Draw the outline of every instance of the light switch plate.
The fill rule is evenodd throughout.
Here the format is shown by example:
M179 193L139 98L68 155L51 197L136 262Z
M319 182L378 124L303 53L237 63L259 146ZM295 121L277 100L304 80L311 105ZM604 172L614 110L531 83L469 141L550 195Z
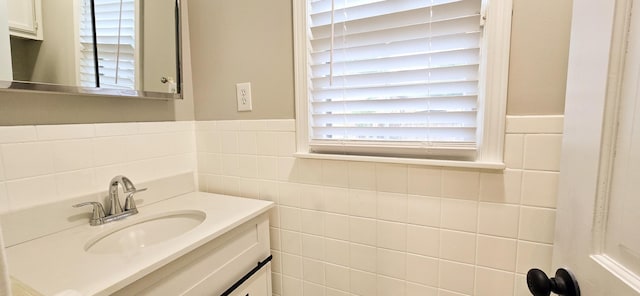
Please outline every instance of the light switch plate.
M252 109L251 83L247 82L248 83L240 83L236 84L237 100L238 111L251 111Z

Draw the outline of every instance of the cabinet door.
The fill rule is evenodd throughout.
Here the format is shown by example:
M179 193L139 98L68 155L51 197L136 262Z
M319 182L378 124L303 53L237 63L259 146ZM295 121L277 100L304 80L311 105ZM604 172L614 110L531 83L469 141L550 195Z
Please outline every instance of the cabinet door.
M25 38L42 40L42 35L40 26L41 22L41 0L8 0L7 2L9 27L11 35Z

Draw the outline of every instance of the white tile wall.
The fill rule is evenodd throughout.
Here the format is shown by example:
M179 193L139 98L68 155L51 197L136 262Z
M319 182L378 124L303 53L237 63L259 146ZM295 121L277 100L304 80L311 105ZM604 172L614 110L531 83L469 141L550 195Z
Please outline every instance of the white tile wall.
M194 122L146 122L144 123L124 123L33 126L0 127L0 213L6 213L98 192L106 191L109 180L115 175L122 174L127 176L137 183L188 172L196 172L196 145ZM204 167L211 167L208 162Z
M36 126L8 126L0 128L0 144L11 143L28 142L37 140Z
M32 177L54 173L54 157L52 151L52 144L48 142L29 142L27 143L3 144L0 148L2 153L6 179L11 180L29 177Z
M226 193L243 191L238 184L248 188L254 197L275 201L279 205L271 216L272 246L274 256L273 291L275 295L287 296L344 295L382 296L393 295L523 295L524 272L535 266L550 273L555 215L555 205L562 123L562 116L522 116L508 117L505 150L506 170L500 171L305 159L294 159L295 133L293 120L236 121L196 122L200 188L206 191Z
M295 136L294 120L128 123L50 126L0 127L0 212L13 211L103 190L110 177L122 173L139 182L197 170L200 190L271 200L279 204L271 213L271 232L273 260L273 293L280 296L333 295L523 295L523 275L532 266L550 272L555 214L555 205L562 123L561 116L535 117L508 117L505 150L506 170L500 171L305 159L294 158ZM77 179L82 186L73 185Z
M6 209L10 208L9 199L8 201L6 185L4 182L0 182L0 208L5 209Z

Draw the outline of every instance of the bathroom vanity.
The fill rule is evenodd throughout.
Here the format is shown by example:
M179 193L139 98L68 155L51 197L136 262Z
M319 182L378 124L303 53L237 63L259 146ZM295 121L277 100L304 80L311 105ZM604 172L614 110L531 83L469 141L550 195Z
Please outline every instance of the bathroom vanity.
M10 246L6 249L12 278L29 287L31 291L46 295L240 295L260 296L271 295L270 254L268 210L273 206L272 202L199 192L191 192L139 207L139 214L117 221L98 226L90 226L88 222L60 231Z

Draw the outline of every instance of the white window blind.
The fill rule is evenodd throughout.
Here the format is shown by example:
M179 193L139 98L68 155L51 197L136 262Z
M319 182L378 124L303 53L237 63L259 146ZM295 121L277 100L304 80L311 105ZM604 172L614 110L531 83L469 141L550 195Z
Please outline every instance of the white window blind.
M309 147L311 152L328 153L409 156L425 156L472 157L477 147L479 76L480 53L482 33L481 20L481 0L309 0L307 7L307 29L309 44L308 70L309 100Z
M100 87L112 88L135 89L136 79L135 75L136 71L136 26L135 11L136 5L135 0L94 0L95 6L95 17L97 37L97 43L100 83ZM86 86L95 86L95 79L93 51L93 43L90 2L89 0L83 0L80 36L81 44L81 85Z
M94 60L93 41L91 8L90 5L90 0L83 0L80 9L79 33L80 47L79 63L80 67L79 72L79 81L81 86L86 87L95 87L96 85Z

